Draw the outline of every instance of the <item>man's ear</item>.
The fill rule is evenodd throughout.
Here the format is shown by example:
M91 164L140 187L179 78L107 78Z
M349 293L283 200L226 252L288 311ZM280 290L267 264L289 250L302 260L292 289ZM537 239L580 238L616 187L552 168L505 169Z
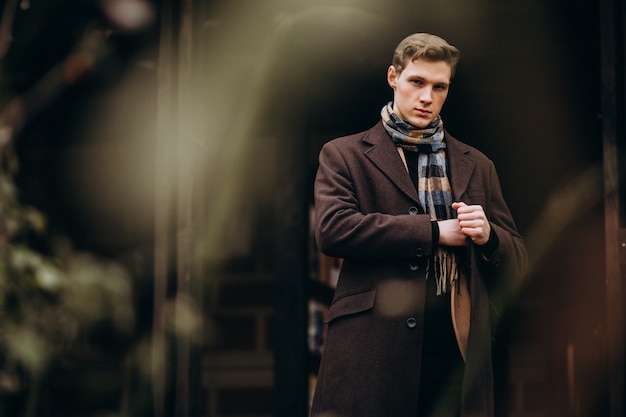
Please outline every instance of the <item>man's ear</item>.
M396 86L397 73L396 69L392 64L388 69L387 76L387 80L390 87L395 90Z

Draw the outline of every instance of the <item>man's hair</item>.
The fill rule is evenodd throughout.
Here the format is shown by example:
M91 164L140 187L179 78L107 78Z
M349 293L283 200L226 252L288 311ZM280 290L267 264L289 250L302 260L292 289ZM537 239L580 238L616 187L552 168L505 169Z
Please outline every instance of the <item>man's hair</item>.
M402 40L396 48L393 55L392 64L399 75L408 63L419 59L423 59L431 61L444 61L450 65L451 69L451 76L454 76L457 64L460 58L460 51L439 36L426 33L417 33L409 36Z

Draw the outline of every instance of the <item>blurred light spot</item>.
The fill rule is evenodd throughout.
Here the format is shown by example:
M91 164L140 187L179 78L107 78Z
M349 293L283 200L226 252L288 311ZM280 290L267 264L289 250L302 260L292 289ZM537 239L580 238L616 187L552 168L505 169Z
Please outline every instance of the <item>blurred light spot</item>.
M44 289L49 290L55 290L61 286L60 272L54 268L48 265L43 265L37 270L36 277L37 281L40 286Z
M11 356L15 358L31 372L35 374L40 374L49 356L49 348L43 338L34 331L27 328L20 328L13 331L8 335L7 342Z
M145 0L104 0L102 4L102 9L112 23L120 29L129 31L142 29L152 22L155 17L155 13L154 6Z
M68 84L72 84L84 78L91 70L94 64L94 58L92 54L85 52L76 52L68 57L63 64L63 78Z
M397 317L407 315L415 311L417 300L423 297L423 291L420 290L419 285L416 281L393 280L380 285L377 291L377 307L382 315L390 317Z
M202 313L192 298L188 294L182 293L178 293L175 300L171 300L166 307L167 313L167 318L175 333L180 336L194 340L201 341L197 339L201 334L200 330L202 325Z

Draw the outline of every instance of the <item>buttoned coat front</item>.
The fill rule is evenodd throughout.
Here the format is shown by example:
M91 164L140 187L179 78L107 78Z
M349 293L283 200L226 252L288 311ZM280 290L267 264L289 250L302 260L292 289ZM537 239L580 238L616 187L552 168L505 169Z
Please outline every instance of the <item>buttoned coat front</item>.
M315 187L316 241L324 254L344 259L333 301L328 314L328 329L311 413L313 417L417 417L426 270L427 261L434 251L431 219L420 205L415 187L396 147L379 122L371 130L327 142L321 151ZM449 176L455 201L481 205L498 240L498 248L487 260L473 244L468 245L467 271L463 291L454 291L467 316L455 322L455 330L466 359L461 406L461 417L490 417L494 414L490 308L488 293L493 297L510 283L511 276L520 276L526 260L526 251L501 191L500 184L492 161L476 149L458 141L446 132L444 138L449 167Z

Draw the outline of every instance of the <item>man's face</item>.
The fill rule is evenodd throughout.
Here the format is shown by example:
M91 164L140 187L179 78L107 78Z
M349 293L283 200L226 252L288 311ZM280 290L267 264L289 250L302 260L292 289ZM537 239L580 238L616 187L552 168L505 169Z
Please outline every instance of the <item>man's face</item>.
M444 61L434 61L419 59L407 64L399 75L394 67L390 66L388 70L388 82L394 91L393 111L405 121L418 128L425 128L438 117L448 94L451 76L451 66Z

